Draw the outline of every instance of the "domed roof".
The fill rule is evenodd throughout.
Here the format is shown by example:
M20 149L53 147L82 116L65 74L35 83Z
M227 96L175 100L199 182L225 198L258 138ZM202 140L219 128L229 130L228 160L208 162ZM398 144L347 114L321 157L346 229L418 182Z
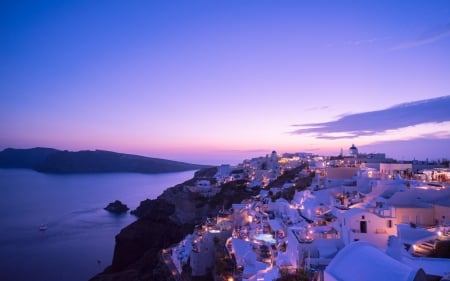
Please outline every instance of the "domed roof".
M372 281L379 280L402 280L406 281L427 280L422 269L417 269L392 258L368 242L357 241L350 244L340 251L330 263L325 270L328 275L332 276L337 280L355 281L364 280Z

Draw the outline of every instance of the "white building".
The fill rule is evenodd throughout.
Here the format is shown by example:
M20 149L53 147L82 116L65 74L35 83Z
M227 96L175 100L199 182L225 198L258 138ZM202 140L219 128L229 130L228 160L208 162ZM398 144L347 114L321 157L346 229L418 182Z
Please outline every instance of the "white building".
M408 173L412 173L412 164L410 163L381 163L380 166L380 172L383 178L387 178L391 179L398 175L402 177L406 176Z
M392 218L381 217L364 209L358 208L354 208L346 211L336 212L337 220L335 223L335 227L340 233L344 243L347 245L355 241L365 241L370 242L381 248L385 248L386 246L389 235L396 235L397 231Z
M286 253L287 259L291 265L297 268L301 268L311 266L323 266L329 264L333 258L344 246L341 239L314 239L314 229L306 226L304 227L292 227L287 229L287 237L288 239Z

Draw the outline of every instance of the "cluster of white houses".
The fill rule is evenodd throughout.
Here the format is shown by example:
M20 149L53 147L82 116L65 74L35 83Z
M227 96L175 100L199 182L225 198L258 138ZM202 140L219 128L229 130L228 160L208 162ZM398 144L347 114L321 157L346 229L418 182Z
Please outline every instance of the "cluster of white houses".
M206 223L172 250L172 257L180 272L184 262L190 264L193 275L202 276L214 267L214 240L220 239L226 242L227 249L235 264L234 270L226 280L274 280L280 277L281 272L294 272L299 269L307 271L313 280L341 281L366 280L444 280L450 273L450 169L440 164L420 163L423 167L418 174L413 162L407 163L397 163L385 158L383 154L371 155L360 155L354 145L350 149L350 155L331 158L315 157L309 154L300 154L279 156L274 152L270 155L245 161L236 167L224 165L219 168L216 177L217 185L198 181L197 191L205 192L209 189L218 188L222 182L239 179L246 179L250 182L249 186L261 186L260 195L239 204L234 204L230 212L224 212ZM300 172L299 177L315 173L314 179L308 190L296 191L292 200L278 199L273 201L264 187L286 170L297 167L305 162L309 162L309 168ZM288 182L278 190L291 187Z

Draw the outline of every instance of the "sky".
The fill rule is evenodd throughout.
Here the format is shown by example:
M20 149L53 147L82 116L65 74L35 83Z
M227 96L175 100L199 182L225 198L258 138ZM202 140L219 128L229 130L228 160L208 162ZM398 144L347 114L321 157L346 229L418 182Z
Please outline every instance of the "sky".
M0 148L50 147L75 151L101 149L206 164L237 163L244 159L268 154L273 150L279 152L309 152L321 155L335 155L355 144L364 153L383 153L398 160L450 158L450 1L417 1L413 0L321 1L258 0L126 1L107 0L45 1L2 0L0 7Z

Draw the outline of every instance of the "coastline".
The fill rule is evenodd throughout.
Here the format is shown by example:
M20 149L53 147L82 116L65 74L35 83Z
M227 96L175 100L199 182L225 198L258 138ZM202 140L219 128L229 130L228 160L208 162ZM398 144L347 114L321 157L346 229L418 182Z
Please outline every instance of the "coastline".
M2 226L4 230L0 236L1 258L0 274L5 281L23 281L32 279L36 276L49 281L65 280L70 281L86 280L101 271L112 262L115 241L114 237L125 227L138 219L129 213L120 215L111 214L103 209L109 202L120 199L134 209L143 198L155 198L168 188L179 182L192 177L193 172L154 175L134 174L104 174L64 175L44 174L26 169L0 169L0 176L2 184L0 204ZM40 224L46 224L46 231L39 231ZM67 252L62 255L62 249ZM151 192L158 192L154 196Z

